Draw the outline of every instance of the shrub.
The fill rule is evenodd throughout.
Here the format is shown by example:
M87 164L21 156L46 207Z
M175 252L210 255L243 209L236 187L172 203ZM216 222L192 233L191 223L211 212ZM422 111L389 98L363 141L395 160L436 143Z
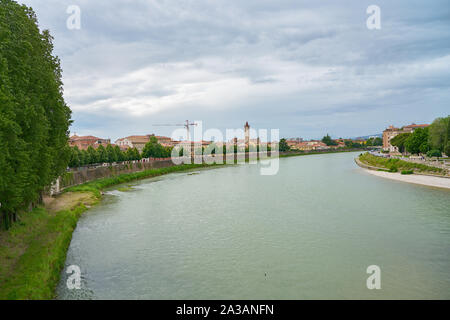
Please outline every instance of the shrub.
M441 168L430 166L423 164L405 161L404 160L387 158L380 157L374 156L368 153L366 153L359 157L360 161L369 165L380 168L385 168L391 172L396 172L400 169L401 170L414 170L420 172L445 173L445 170Z
M429 157L441 157L442 155L441 151L436 149L434 149L429 151L425 154Z
M413 170L402 170L401 173L403 175L413 174L414 173Z
M389 172L398 172L398 168L396 166L392 166L389 168Z

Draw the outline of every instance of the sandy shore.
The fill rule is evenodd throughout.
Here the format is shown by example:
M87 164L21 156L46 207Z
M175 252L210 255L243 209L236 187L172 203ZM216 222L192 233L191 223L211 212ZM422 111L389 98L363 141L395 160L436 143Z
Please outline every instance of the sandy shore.
M389 179L400 181L417 184L435 187L450 189L450 178L428 176L422 175L410 174L412 175L403 175L400 173L392 173L381 171L377 171L365 169L364 170L370 174Z

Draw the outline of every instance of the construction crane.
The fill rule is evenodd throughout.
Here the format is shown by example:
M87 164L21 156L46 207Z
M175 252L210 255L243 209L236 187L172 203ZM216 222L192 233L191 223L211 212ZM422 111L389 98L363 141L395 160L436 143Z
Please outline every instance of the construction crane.
M186 138L187 140L185 141L190 141L190 137L189 139L190 133L190 126L197 126L197 123L193 122L191 122L188 120L186 120L184 124L155 124L152 126L162 126L181 127L185 127L186 129L186 133L187 133Z

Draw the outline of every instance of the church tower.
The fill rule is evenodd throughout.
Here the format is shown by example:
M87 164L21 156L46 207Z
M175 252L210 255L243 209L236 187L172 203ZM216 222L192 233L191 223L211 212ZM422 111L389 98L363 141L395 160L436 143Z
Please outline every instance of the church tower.
M247 121L244 127L245 135L245 146L247 147L249 146L250 138L250 125L249 127L248 121Z

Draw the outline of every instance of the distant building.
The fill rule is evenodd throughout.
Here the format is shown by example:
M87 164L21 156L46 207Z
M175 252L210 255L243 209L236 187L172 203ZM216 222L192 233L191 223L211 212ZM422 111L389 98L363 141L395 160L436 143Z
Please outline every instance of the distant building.
M155 137L157 139L158 143L165 147L172 147L180 142L178 141L174 141L169 137L161 136L157 136L153 134L147 135L136 135L130 136L116 140L115 142L119 147L124 148L137 148L141 153L145 146L150 140L151 137Z
M106 139L100 138L93 136L80 136L74 135L69 138L69 144L72 148L73 147L77 146L80 150L87 150L89 146L93 147L95 149L102 145L105 147L109 144L111 143L110 139Z
M162 136L158 136L150 135L156 137L158 143L166 147L170 147L175 145L179 141L174 141L169 137Z
M296 142L295 143L291 140L286 141L290 147L295 150L309 151L314 150L325 150L331 148L321 141L317 140L306 141Z
M236 137L229 141L240 147L250 148L249 147L255 147L255 148L259 145L261 145L260 138L252 139L250 137L250 126L247 121L244 126L244 139L239 139Z
M130 136L116 140L115 142L119 147L124 148L136 148L139 152L143 152L142 151L145 146L150 140L149 135L132 135L134 136Z
M396 153L399 152L398 147L394 146L390 143L391 139L398 135L402 133L412 133L415 129L420 128L424 128L430 126L427 124L410 124L412 125L405 126L401 128L397 128L392 125L383 131L383 150L388 151L392 153Z

